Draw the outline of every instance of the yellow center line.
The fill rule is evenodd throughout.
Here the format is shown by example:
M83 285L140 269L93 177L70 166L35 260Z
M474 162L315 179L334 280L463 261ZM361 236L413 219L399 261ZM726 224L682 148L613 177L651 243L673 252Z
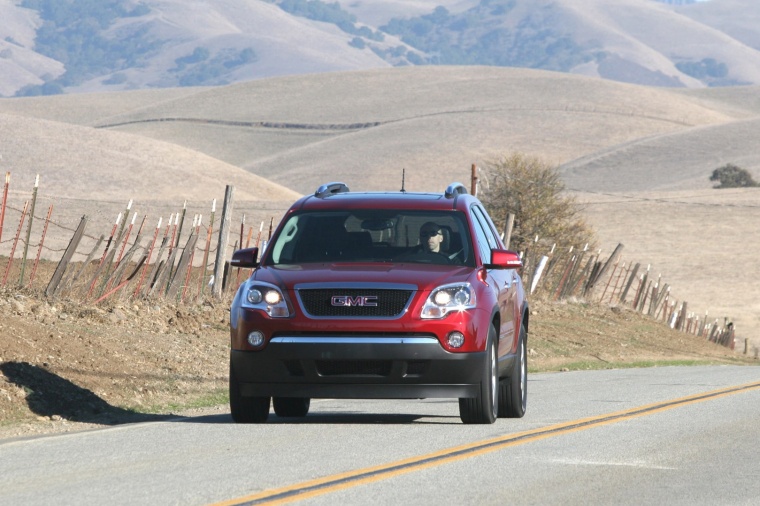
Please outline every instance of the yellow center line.
M214 506L267 505L283 504L387 479L392 477L457 461L527 443L645 416L688 405L746 392L751 390L760 389L760 381L702 393L607 414L572 421L467 444L378 466L361 469L333 475L218 503Z

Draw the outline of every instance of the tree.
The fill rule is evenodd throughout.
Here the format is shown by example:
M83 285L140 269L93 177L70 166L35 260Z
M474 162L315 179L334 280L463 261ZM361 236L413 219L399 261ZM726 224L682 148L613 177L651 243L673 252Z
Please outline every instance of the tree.
M582 208L573 197L564 193L565 188L557 168L535 157L530 157L519 153L515 153L485 165L487 176L480 198L497 224L503 228L509 213L516 215L509 248L518 251L526 251L536 238L563 246L594 247L596 242L593 231L581 215Z
M719 168L715 169L710 177L710 181L719 181L720 184L713 187L715 188L727 188L750 187L755 187L759 186L748 171L730 163L729 163Z

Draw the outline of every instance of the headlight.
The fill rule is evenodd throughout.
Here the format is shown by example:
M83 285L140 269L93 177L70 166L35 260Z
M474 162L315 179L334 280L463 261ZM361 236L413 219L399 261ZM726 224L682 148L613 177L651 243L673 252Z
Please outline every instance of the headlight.
M260 290L254 287L253 287L248 290L247 295L247 299L249 303L254 304L259 304L263 300L263 296Z
M444 285L433 290L424 305L422 311L421 317L424 319L439 319L444 317L452 311L461 311L476 307L476 300L475 293L472 287L469 283L458 283L454 284Z
M270 305L276 305L280 303L283 299L282 295L276 290L270 290L266 292L264 298L265 302Z
M261 282L254 282L249 283L245 290L245 307L263 310L272 318L281 318L291 316L289 307L282 292L276 286Z

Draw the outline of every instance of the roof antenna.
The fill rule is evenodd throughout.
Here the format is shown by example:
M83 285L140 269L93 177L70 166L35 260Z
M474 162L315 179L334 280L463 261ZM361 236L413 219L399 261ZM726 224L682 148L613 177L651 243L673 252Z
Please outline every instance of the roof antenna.
M405 193L406 192L405 187L405 168L402 168L402 186L400 191L403 193Z

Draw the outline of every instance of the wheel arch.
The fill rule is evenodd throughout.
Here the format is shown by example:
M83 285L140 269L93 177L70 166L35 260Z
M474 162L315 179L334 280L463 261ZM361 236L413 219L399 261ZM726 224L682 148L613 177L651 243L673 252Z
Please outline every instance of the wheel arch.
M499 330L501 326L501 315L497 306L492 309L492 313L490 319L490 325L494 326L497 332L497 339L498 337Z

